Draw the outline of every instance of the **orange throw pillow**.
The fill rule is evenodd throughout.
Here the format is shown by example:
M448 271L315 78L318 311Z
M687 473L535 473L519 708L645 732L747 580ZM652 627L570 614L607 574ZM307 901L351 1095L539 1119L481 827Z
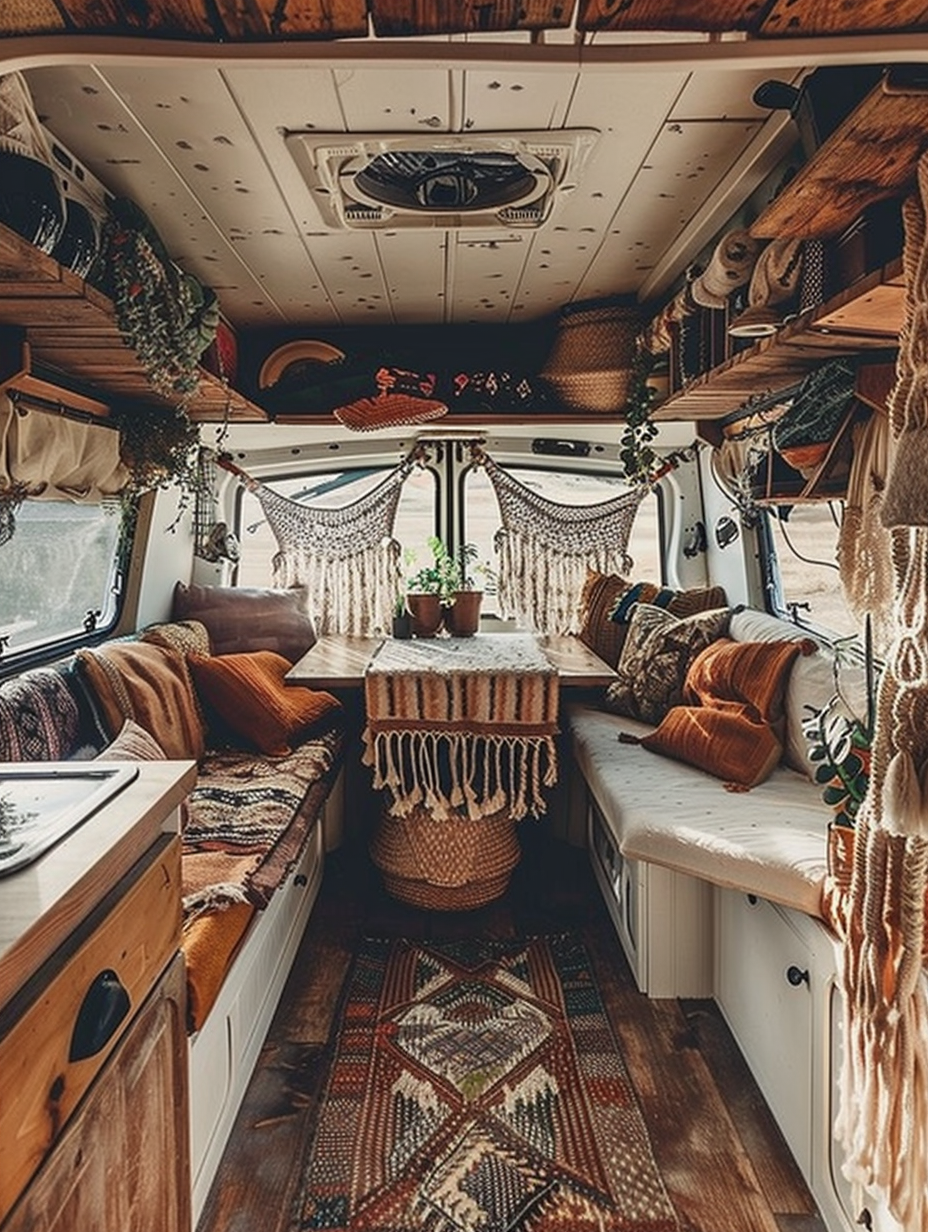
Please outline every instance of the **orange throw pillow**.
M292 664L284 657L272 651L255 651L208 657L191 655L188 660L196 688L202 699L216 710L229 728L268 756L284 756L292 752L292 741L342 705L337 698L326 692L285 684L284 677Z
M785 691L791 666L801 653L807 653L808 642L736 642L722 638L698 654L687 673L683 696L693 705L673 707L655 730L639 742L650 750L697 766L715 776L744 787L753 787L767 778L781 758Z

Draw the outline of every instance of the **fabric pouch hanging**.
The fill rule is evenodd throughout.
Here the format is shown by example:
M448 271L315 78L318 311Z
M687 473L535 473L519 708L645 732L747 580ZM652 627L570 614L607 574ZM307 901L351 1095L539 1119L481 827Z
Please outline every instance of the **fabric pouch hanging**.
M788 464L808 477L824 459L831 442L841 426L854 395L855 371L853 364L847 359L840 358L828 362L809 373L800 384L791 404L774 426L772 433L772 445Z

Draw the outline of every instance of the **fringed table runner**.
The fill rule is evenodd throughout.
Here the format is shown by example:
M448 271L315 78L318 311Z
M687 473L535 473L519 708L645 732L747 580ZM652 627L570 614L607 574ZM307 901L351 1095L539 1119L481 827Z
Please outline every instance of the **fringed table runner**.
M551 501L520 482L477 447L474 452L475 463L483 466L498 499L502 522L497 538L500 614L540 633L578 633L582 618L578 599L589 572L627 574L634 565L626 550L639 505L650 489L643 484L602 503L574 506Z
M518 634L479 634L474 638L403 641L388 639L369 666L365 680L366 718L364 762L374 768L374 786L391 793L390 815L403 818L421 805L439 821L462 815L470 820L492 816L507 808L513 821L545 812L544 788L555 784L558 676L533 636Z

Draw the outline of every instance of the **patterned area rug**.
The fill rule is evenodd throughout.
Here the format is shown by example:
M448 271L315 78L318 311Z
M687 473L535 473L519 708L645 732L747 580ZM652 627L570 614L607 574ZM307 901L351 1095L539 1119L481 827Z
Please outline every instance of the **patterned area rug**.
M652 1154L647 1131L582 945L573 937L560 935L507 942L471 940L451 943L374 940L365 942L350 976L336 1051L298 1194L293 1229L345 1229L356 1232L676 1232L679 1226Z

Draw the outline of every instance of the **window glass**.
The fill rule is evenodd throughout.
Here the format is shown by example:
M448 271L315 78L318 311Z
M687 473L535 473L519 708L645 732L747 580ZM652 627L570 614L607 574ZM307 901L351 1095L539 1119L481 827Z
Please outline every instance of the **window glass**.
M4 656L65 640L89 629L107 630L115 623L119 610L118 561L121 519L118 511L98 505L80 505L68 502L26 500L16 513L16 529L11 539L0 547L0 638L4 639Z
M768 515L780 591L778 606L782 614L794 615L799 621L820 630L846 636L860 632L856 621L849 611L845 602L836 561L841 505L836 502L816 502L794 505L782 511L786 516Z
M511 467L519 481L549 500L568 506L590 505L606 501L629 489L627 483L618 476ZM494 544L494 537L501 524L499 506L490 480L482 469L474 468L466 473L464 489L464 532L466 541L477 546L477 562L488 564L495 574L498 567L498 557ZM627 549L634 562L635 577L662 580L658 520L658 496L652 491L641 501ZM495 594L495 587L484 586L488 596ZM485 610L493 610L490 603Z
M294 478L270 480L268 486L278 493L300 503L323 508L343 507L355 502L374 488L390 473L390 468L369 468L316 474ZM415 468L402 487L397 510L394 534L402 546L425 554L427 537L436 533L436 489L434 473L426 469ZM278 545L257 498L246 490L242 496L240 519L241 556L237 573L238 586L272 586L272 560Z

